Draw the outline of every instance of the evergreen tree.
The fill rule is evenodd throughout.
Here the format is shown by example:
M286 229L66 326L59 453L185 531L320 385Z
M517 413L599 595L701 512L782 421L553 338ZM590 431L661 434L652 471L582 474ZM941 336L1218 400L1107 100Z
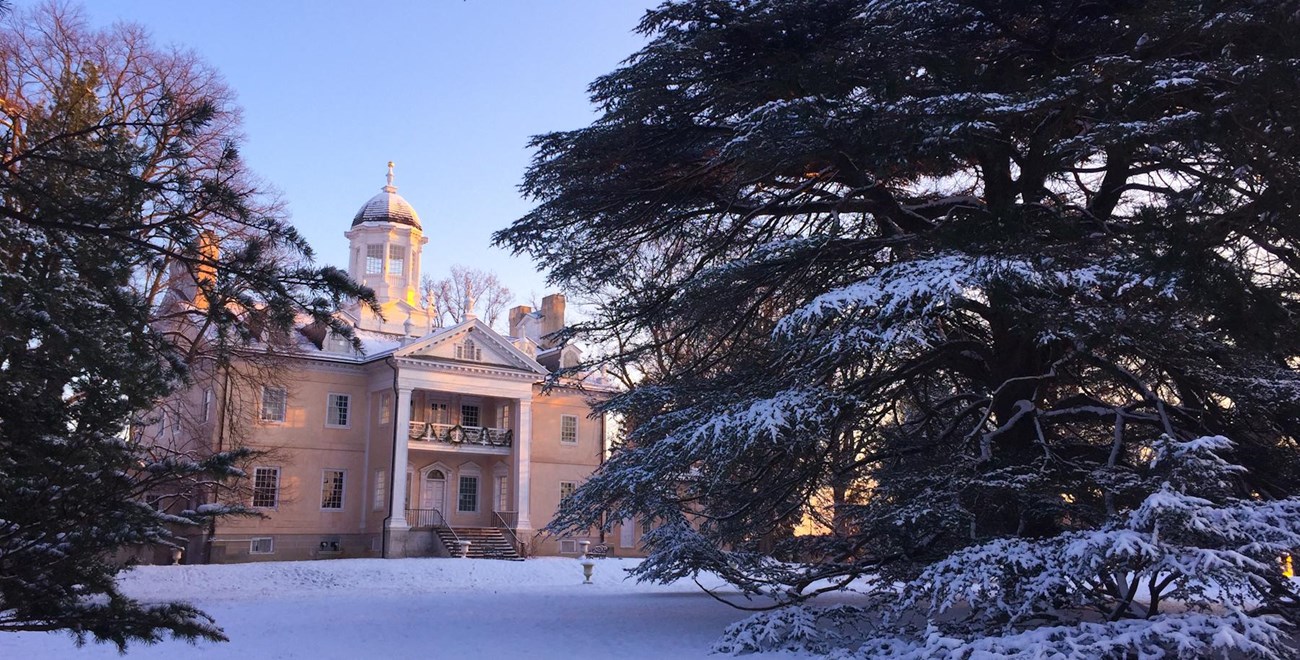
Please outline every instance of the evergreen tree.
M594 343L616 339L617 350L596 359L639 368L643 380L605 406L630 420L627 440L563 508L551 529L571 530L637 515L653 525L641 577L665 580L713 570L743 589L793 602L868 574L909 583L903 600L939 618L913 591L973 549L1020 542L1058 560L1072 534L1101 533L1131 519L1160 490L1150 458L1164 443L1223 436L1232 440L1230 490L1240 500L1291 507L1298 483L1297 400L1300 140L1297 108L1300 4L1289 1L1014 2L1010 0L666 1L642 21L649 45L590 88L604 114L589 128L540 136L523 187L539 204L496 240L545 261L556 284L611 302L577 333ZM1285 546L1274 544L1251 556L1249 598L1231 589L1212 590L1229 608L1296 621L1295 592L1262 556ZM809 516L822 519L829 533L791 541L790 552L829 560L797 566L772 561L758 542ZM1025 627L1086 617L1059 597L1025 598L1035 616L1003 616L998 625ZM1261 645L1250 653L1285 654L1244 615L1236 633ZM1164 616L1158 597L1149 608L1119 607L1117 621ZM1289 538L1294 523L1270 517L1276 538ZM1112 576L1141 568L1117 559ZM985 620L963 635L995 627Z
M52 5L31 14L10 17L0 34L3 129L0 139L0 460L0 631L61 631L125 648L129 641L153 642L168 634L187 639L225 639L213 619L185 603L140 603L119 592L115 577L127 564L125 550L148 544L176 545L176 531L204 524L214 516L244 513L242 507L217 505L155 508L148 496L166 492L186 501L193 488L242 475L237 465L247 452L158 452L129 433L136 416L185 386L192 370L288 335L298 314L308 314L351 336L330 314L345 297L374 298L335 269L313 267L305 244L251 180L238 158L234 117L223 87L189 55L158 51L132 26L118 26L108 33L92 33L67 9ZM182 305L165 293L189 287L198 294ZM222 251L204 248L217 240Z

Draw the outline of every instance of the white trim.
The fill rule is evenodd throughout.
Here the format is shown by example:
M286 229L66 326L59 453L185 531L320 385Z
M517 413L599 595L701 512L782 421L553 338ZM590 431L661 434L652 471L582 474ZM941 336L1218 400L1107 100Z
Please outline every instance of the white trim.
M366 244L366 249L361 270L364 275L384 275L385 248L385 244ZM372 259L377 259L378 263L374 270L371 269ZM372 255L373 248L378 248L379 253L378 257Z
M387 470L383 468L378 468L373 471L374 475L374 480L372 498L372 511L382 511L386 502L387 476Z
M448 479L447 475L453 474L455 471L445 464L439 461L423 467L418 471L421 480L427 479L428 473L436 469L442 471L444 475L444 479Z
M420 487L420 506L412 508L423 508L425 496L425 489L430 481L429 477L430 473L436 470L442 472L441 501L443 509L447 509L447 494L449 482L452 480L449 475L455 474L453 470L442 462L436 462L422 468L418 472L418 483ZM450 511L438 510L445 520Z
M254 466L253 473L252 494L250 498L250 506L253 508L277 510L280 503L280 497L282 469L280 466ZM275 470L275 483L273 492L274 496L274 504L267 506L256 505L257 491L257 475L259 470Z
M392 405L392 395L391 391L380 392L379 403L379 426L386 426L392 423L393 412Z
M481 493L483 482L481 467L477 463L468 462L460 464L456 472L456 498L455 509L457 514L477 514L482 510L481 503ZM461 509L462 482L464 478L475 478L474 501L474 508L470 510Z
M265 425L276 425L283 424L287 421L288 399L288 395L287 388L276 386L268 386L264 385L261 389L261 398L259 402L258 415L258 422ZM267 392L278 391L283 394L281 402L279 419L271 418L266 416L267 409L266 404L266 400Z
M352 413L353 406L351 404L354 397L351 393L335 392L327 392L327 398L325 420L325 427L333 429L351 429ZM335 411L333 405L333 397L343 397L347 403L344 409L344 415L346 419L346 424L339 424L332 422Z
M504 463L498 462L492 467L492 499L491 504L493 512L507 511L510 507L510 501L508 497L509 491L509 472L508 468Z
M501 356L515 365L497 365L503 369L525 369L536 375L548 375L548 370L494 331L479 319L470 319L460 324L443 329L427 337L406 346L393 350L393 357L418 360L423 359L439 359L424 352L431 348L447 341L458 339L467 333L478 333L475 337L476 342L486 344L490 351ZM464 366L465 362L458 365Z
M569 414L561 414L560 419L561 426L560 433L560 444L568 446L574 446L578 444L579 431L580 427L577 415ZM570 419L573 419L573 440L565 440L565 422Z

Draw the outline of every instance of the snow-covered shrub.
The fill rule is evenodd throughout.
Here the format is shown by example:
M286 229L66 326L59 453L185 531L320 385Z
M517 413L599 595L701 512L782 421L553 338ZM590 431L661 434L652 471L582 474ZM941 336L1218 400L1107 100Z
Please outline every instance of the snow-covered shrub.
M841 606L824 609L798 606L760 614L732 626L715 649L726 652L789 650L823 652L856 640L860 657L923 658L1020 657L1048 658L1147 657L1199 658L1204 656L1287 658L1297 652L1292 637L1297 590L1282 574L1279 559L1300 546L1300 498L1269 500L1234 496L1233 480L1243 469L1220 456L1234 447L1228 439L1214 435L1180 442L1163 435L1154 445L1148 478L1153 491L1134 509L1120 514L1100 529L1069 532L1045 539L1003 538L972 546L935 563L902 587L894 600L877 616L878 632L853 639L844 633L847 611Z

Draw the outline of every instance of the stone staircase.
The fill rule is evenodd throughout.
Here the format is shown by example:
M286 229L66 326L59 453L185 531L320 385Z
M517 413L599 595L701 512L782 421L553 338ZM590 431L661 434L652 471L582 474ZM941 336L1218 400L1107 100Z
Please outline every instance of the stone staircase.
M460 557L460 547L457 542L457 538L471 542L467 557L472 558L483 558L522 561L517 549L504 531L498 528L478 528L458 527L453 530L446 527L438 527L433 530L451 557Z

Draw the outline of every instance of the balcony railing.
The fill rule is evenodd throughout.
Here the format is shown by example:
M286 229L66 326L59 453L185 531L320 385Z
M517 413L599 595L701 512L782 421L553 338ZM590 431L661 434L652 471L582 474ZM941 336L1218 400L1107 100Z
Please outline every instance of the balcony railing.
M409 431L409 439L417 441L436 442L454 445L466 444L493 447L512 447L513 434L511 429L456 425L411 421Z

